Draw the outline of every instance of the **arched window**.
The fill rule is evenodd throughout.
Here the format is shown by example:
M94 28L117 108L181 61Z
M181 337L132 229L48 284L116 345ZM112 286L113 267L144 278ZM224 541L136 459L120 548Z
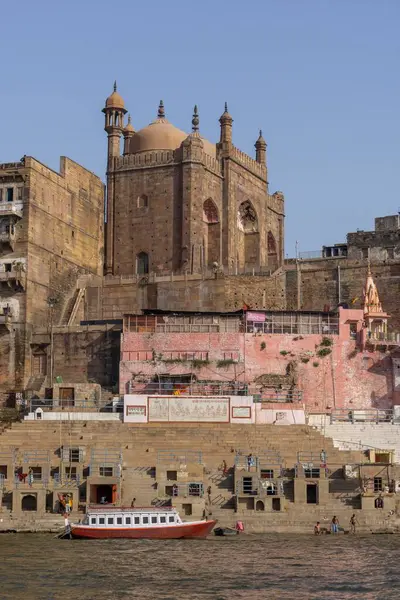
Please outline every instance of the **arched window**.
M237 215L237 224L238 230L237 243L240 256L240 261L239 268L244 269L244 272L251 272L259 266L259 248L260 244L258 218L254 207L250 201L246 200L239 205Z
M142 275L150 273L149 272L149 259L148 254L144 252L141 252L137 255L136 260L136 272L138 275Z
M238 223L238 228L245 233L253 233L258 232L258 220L256 212L251 202L248 200L240 204L238 211L237 219Z
M269 231L267 237L268 264L272 271L276 270L279 267L278 260L277 246L276 243L275 238L271 231Z
M218 223L219 221L219 216L217 207L213 201L213 200L209 198L204 202L203 209L203 220L207 223Z
M21 504L22 511L36 511L37 509L37 499L36 495L31 494L23 496Z
M145 194L143 194L137 198L137 208L147 208L148 206L148 196Z
M203 219L204 223L203 242L203 254L204 266L211 268L214 263L220 263L220 225L219 212L217 206L211 198L208 198L203 205Z

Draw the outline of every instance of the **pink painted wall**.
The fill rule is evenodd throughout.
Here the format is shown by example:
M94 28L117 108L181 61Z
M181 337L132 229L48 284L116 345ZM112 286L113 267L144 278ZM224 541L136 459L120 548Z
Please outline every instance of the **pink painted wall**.
M188 352L207 353L210 364L196 371L197 378L221 381L243 380L250 385L250 393L258 393L257 386L252 385L256 378L264 374L285 374L289 361L296 363L298 388L303 394L302 402L310 410L327 410L335 408L386 408L392 406L392 367L390 357L378 352L359 352L356 341L350 338L350 321L356 321L358 332L362 331L362 311L340 309L340 336L332 336L333 343L331 354L322 358L316 356L322 340L322 335L307 335L301 336L270 334L216 333L168 333L124 333L121 341L120 394L128 393L127 383L135 373L151 375L162 373L178 374L191 372L190 362L170 364L162 361L142 360L146 355L151 358L153 350L164 357L173 352ZM229 357L230 353L239 359L237 364L217 369L216 361ZM141 360L129 360L138 356ZM265 342L265 350L260 348ZM302 360L309 358L307 364ZM281 352L289 353L282 356Z

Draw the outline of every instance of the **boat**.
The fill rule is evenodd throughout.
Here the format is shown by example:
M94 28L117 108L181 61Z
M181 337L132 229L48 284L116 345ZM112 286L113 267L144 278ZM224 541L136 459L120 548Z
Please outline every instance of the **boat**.
M238 535L239 531L237 529L219 527L214 529L214 535L219 536L231 536Z
M145 508L119 507L111 506L107 507L89 506L82 522L68 525L71 538L96 539L123 538L138 539L165 539L204 538L210 534L216 524L215 520L205 521L207 520L183 522L175 508Z

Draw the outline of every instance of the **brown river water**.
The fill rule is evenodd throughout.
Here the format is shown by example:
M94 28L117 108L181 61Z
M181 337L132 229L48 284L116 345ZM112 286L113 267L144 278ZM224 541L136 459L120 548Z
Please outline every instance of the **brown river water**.
M343 536L257 535L245 535L232 538L209 538L205 540L107 540L101 541L59 540L48 534L1 534L0 539L0 599L27 600L176 600L280 599L297 600L400 599L400 536L394 535Z

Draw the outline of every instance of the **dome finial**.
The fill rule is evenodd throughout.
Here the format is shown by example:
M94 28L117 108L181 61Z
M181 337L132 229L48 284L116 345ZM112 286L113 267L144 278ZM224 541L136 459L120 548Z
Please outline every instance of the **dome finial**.
M163 100L160 100L159 106L158 109L158 118L161 119L165 118L165 110Z
M194 132L198 132L199 128L199 123L198 108L196 104L194 107L194 109L192 121L192 131Z
M117 90L117 83L115 79L113 87L113 91L116 92Z
M228 113L228 105L226 101L224 107L224 112L227 113Z
M128 114L128 124L131 124L131 116L132 115Z

